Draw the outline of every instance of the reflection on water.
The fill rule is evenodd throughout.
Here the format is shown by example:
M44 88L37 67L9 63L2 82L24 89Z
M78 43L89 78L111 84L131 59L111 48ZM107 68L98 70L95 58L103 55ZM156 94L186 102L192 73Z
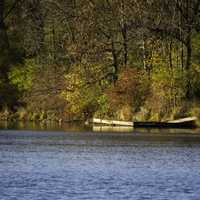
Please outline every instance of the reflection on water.
M93 131L96 132L133 132L134 128L130 126L96 126L95 124L92 128Z
M172 130L142 130L142 129L131 132L100 132L92 132L92 128L72 124L60 127L55 125L48 127L30 124L7 124L7 129L5 128L0 130L0 200L80 200L152 200L199 200L200 192L200 135L197 129L189 133L190 130L179 130L179 132L169 132Z
M8 129L17 130L15 129L22 130L56 130L65 131L63 130L70 131L86 131L92 129L88 127L84 125L85 124L81 122L65 123L60 124L56 122L35 122L23 122L25 121L14 122L0 121L0 129Z
M108 126L102 125L104 126L94 125L95 126L90 125L86 125L82 122L78 122L64 123L61 124L54 122L43 123L39 122L26 122L20 121L22 122L14 122L0 121L0 129L16 130L36 130L65 131L86 132L90 131L97 132L113 132L126 133L130 133L151 134L200 134L200 129L165 129L147 128L149 129L144 128L140 128L134 129L133 127L129 126Z

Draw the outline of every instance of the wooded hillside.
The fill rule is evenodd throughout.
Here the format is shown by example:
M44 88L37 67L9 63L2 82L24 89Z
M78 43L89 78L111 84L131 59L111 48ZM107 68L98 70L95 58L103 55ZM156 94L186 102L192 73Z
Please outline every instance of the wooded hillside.
M86 119L94 116L125 120L140 119L169 119L196 114L200 116L200 10L200 0L58 0L0 0L0 102L1 118L10 113L12 118L17 118L23 120L63 120Z

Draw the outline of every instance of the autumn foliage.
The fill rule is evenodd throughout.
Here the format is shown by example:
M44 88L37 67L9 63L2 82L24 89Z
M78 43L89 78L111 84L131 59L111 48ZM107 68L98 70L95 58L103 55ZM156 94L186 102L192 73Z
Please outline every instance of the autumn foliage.
M109 98L110 105L114 107L115 109L119 109L126 105L127 105L133 108L133 110L137 109L144 101L147 95L148 95L149 89L148 83L146 75L142 71L138 70L135 68L125 68L120 74L118 79L115 84L112 85L106 92Z

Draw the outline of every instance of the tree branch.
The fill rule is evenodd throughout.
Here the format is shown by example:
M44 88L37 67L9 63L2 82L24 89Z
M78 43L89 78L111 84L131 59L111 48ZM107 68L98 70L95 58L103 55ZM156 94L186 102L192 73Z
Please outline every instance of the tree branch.
M11 7L5 15L3 19L3 20L7 20L6 19L12 12L16 7L18 3L22 1L23 0L15 0L15 1Z

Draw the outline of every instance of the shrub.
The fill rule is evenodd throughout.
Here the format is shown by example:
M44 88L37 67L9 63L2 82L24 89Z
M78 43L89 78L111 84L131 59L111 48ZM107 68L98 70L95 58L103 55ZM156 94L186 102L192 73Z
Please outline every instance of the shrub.
M106 92L106 93L108 97L110 106L116 111L116 117L119 119L125 120L129 120L132 118L132 114L137 111L138 111L140 107L144 102L149 92L149 81L147 75L143 72L137 69L133 68L125 68L119 75L119 77L115 84L112 85Z
M103 89L106 84L106 80L102 78L104 75L102 71L102 66L97 64L91 64L84 62L85 63L77 64L78 65L72 67L72 70L65 75L65 88L63 92L62 91L62 96L68 104L67 108L67 112L68 112L80 119L86 119L91 118L98 109L100 101L102 100L98 98L103 94Z

